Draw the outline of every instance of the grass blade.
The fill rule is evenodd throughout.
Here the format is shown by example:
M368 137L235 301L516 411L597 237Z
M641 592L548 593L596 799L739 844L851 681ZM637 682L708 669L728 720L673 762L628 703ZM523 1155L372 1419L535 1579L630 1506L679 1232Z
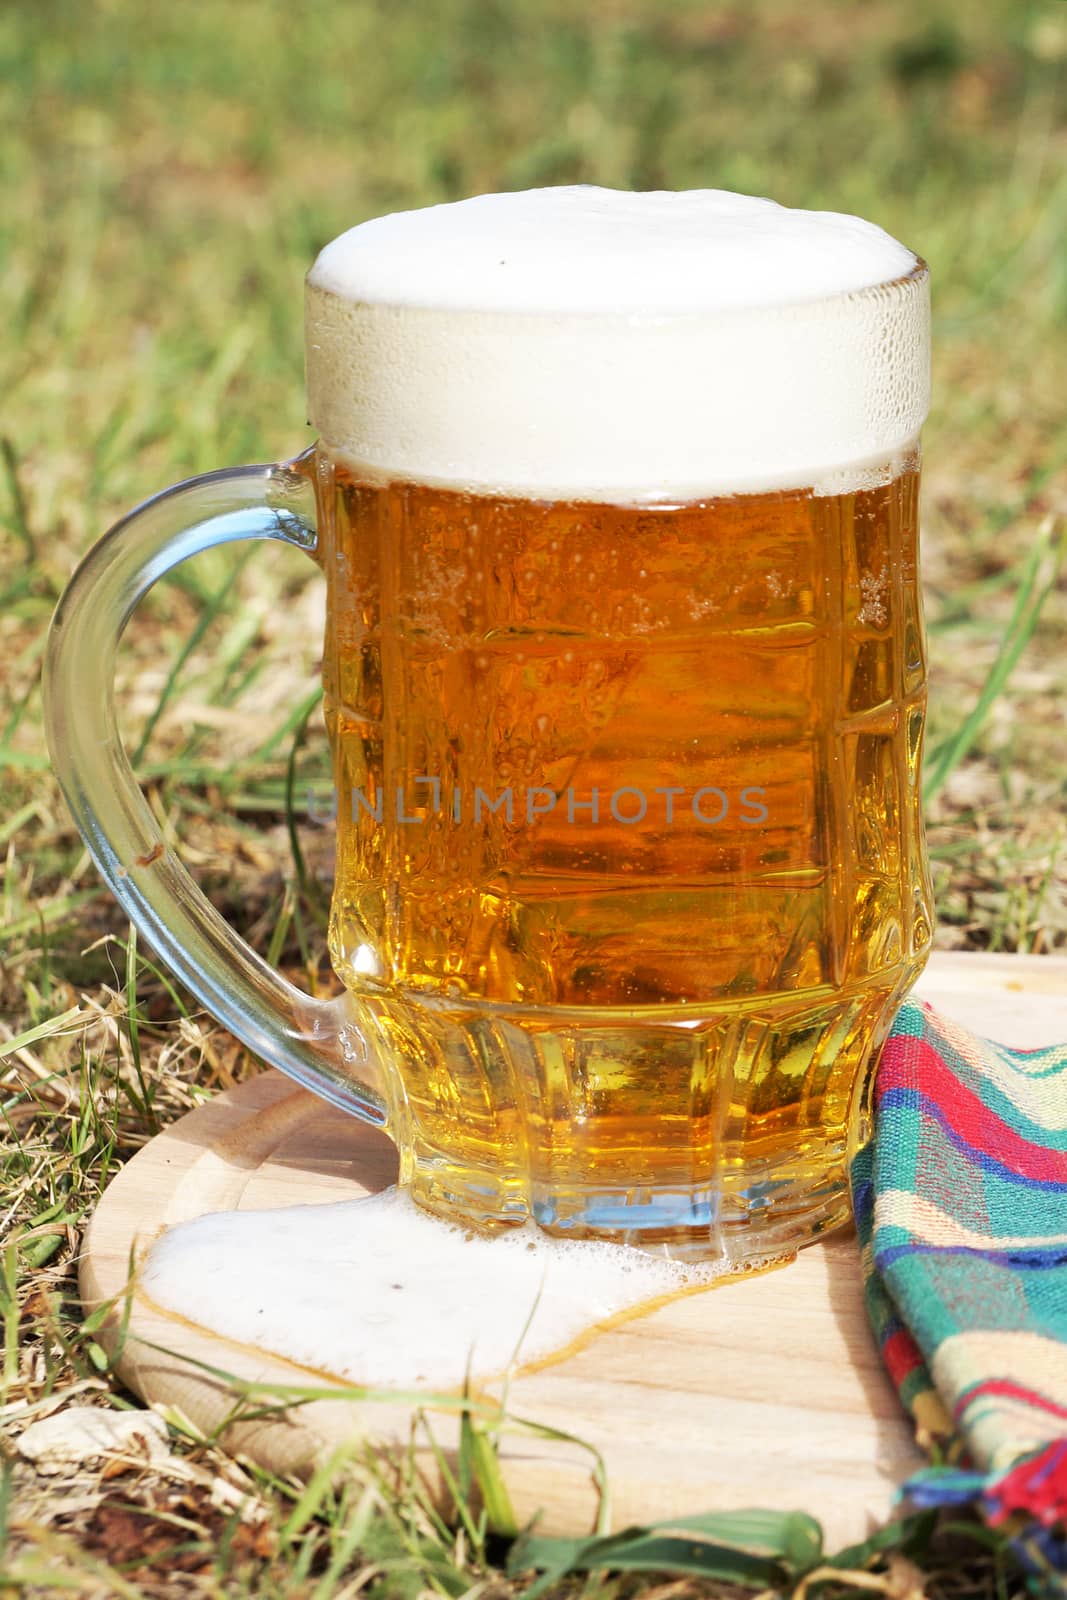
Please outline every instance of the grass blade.
M928 805L940 792L952 773L973 747L996 701L1005 687L1022 653L1031 639L1044 606L1056 586L1063 550L1053 543L1051 518L1043 527L1025 567L1011 616L1000 647L973 708L950 737L928 758L923 787L924 802Z
M250 548L242 553L222 583L204 605L193 627L173 662L156 703L145 723L130 762L136 769L139 765L158 724L174 695L181 675L190 658L223 608L252 552Z
M82 1007L75 1005L62 1013L25 1030L9 1039L0 1043L0 1060L6 1059L40 1040L60 1034L69 1029L71 1024L83 1017Z

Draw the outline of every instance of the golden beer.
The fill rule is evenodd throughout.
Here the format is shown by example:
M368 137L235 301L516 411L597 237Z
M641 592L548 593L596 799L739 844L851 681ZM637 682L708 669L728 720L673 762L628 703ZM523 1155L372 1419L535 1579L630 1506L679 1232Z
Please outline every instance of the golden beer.
M642 507L474 494L404 482L363 481L319 447L320 554L330 587L324 676L338 800L331 952L339 974L376 1019L385 1052L399 1063L391 1091L406 1177L427 1204L489 1221L522 1220L684 1248L732 1221L786 1247L797 1212L818 1229L844 1214L846 1156L865 1129L865 1065L923 961L932 934L918 782L926 692L917 564L917 457L901 459L872 486L834 495L799 489Z
M930 944L930 905L918 795L925 689L917 568L918 441L929 393L928 281L924 263L869 222L714 191L642 194L577 187L488 196L365 222L325 247L307 279L307 407L316 430L317 551L329 584L324 677L337 800L337 859L329 943L353 1022L345 1062L373 1064L403 1178L423 1204L480 1227L522 1223L744 1266L783 1256L848 1214L847 1161L867 1132L871 1059Z

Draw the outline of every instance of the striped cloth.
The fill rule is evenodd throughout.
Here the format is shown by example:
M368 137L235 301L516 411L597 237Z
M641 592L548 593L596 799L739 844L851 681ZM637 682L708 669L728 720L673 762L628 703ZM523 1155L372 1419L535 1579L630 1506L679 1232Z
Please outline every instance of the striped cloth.
M977 1500L991 1524L1003 1525L1030 1566L1056 1586L1067 1572L1067 1045L1022 1052L977 1038L924 1005L909 1001L900 1009L876 1071L876 1138L853 1160L852 1185L869 1314L888 1370L934 1464L904 1486L909 1501L922 1507Z

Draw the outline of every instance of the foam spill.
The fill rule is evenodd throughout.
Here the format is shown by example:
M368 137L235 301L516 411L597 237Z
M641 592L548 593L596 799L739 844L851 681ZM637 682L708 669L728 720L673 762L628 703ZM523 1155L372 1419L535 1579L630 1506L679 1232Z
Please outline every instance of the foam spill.
M483 196L364 222L325 247L307 278L308 410L325 444L359 471L485 493L642 503L863 480L914 443L929 405L928 275L914 254L872 223L838 213L792 210L765 199L714 191L633 193L589 187L562 187Z
M611 1243L551 1239L531 1224L490 1237L477 1236L419 1209L405 1190L393 1187L363 1199L269 1210L214 1213L171 1227L155 1242L142 1268L140 1284L154 1302L218 1334L362 1386L451 1389L461 1386L468 1370L478 1382L506 1372L520 1347L519 1365L549 1359L599 1324L689 1288L710 1284L727 1269L717 1264L685 1264Z

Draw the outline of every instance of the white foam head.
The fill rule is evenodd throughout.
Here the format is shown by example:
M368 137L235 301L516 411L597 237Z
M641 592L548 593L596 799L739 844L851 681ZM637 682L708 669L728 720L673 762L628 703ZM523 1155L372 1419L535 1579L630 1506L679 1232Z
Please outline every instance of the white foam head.
M767 200L718 191L632 193L591 187L564 187L479 197L367 221L325 246L307 279L307 367L310 416L325 444L361 471L481 492L628 502L676 501L777 487L841 487L891 469L914 444L929 404L929 327L927 270L912 253L873 224L851 216L788 209Z

